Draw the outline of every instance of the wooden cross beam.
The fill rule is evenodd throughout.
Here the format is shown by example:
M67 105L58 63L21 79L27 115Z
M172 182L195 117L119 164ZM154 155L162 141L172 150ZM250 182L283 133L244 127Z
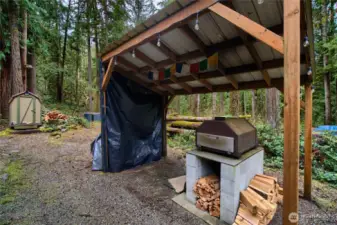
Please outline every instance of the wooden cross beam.
M141 51L137 49L134 49L135 53L135 56L142 61L147 64L152 68L156 68L156 62L150 58Z
M192 89L188 84L184 83L178 83L177 80L176 76L173 74L171 74L170 79L172 81L175 83L176 83L189 93L192 93Z
M220 3L217 3L209 7L209 11L210 10L215 13L224 18L241 29L258 39L265 43L279 52L283 54L284 51L283 46L283 38L269 30L259 24L240 14L226 6Z
M113 69L114 69L114 57L112 57L109 62L107 70L105 74L104 75L103 81L102 84L102 90L105 91L107 87L111 77Z

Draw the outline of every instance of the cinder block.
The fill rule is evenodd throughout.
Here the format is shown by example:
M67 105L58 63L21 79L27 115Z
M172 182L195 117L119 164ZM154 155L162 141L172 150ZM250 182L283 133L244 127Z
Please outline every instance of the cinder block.
M196 196L194 192L192 191L186 191L186 196L187 200L194 204L196 203Z
M228 210L221 210L220 215L220 220L226 222L228 224L233 224L235 220L236 214L237 214L236 212L232 212Z
M221 179L220 185L221 191L221 193L226 193L232 195L235 193L235 189L237 189L237 188L234 181L229 180L225 179ZM237 183L238 185L238 182Z
M200 164L201 158L200 160L197 156L190 154L187 153L186 156L186 165L189 166L196 167L200 167L200 166L201 162Z
M198 173L198 169L195 167L190 166L186 166L186 175L187 179L191 179L195 180L198 179L199 174Z
M238 175L235 167L225 164L222 163L221 166L221 179L225 179L229 180L234 181L236 176Z

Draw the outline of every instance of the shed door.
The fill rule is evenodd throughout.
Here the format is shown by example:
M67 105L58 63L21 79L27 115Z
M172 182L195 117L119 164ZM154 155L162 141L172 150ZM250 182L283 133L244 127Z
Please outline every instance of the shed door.
M20 96L18 100L18 110L19 114L17 115L19 119L18 123L21 124L34 124L36 123L35 119L36 109L36 99L32 97L24 96Z

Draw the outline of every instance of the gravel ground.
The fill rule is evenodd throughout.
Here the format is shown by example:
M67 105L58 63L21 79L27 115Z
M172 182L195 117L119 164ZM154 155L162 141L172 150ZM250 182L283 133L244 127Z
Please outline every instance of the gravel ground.
M16 135L9 137L0 137L0 162L6 163L10 156L23 161L26 174L25 179L29 186L21 191L14 202L4 205L0 205L0 224L32 224L36 225L43 224L86 224L91 225L100 224L205 224L204 222L174 203L171 199L175 194L168 184L167 179L185 174L184 159L174 151L170 151L167 158L157 162L131 170L113 174L114 173L91 172L91 156L89 150L89 144L99 132L99 127L67 132L59 140L43 133L24 135ZM313 203L301 199L300 204L301 215L327 215ZM281 224L281 206L271 224ZM306 218L301 218L301 224L328 224L324 222L302 223Z

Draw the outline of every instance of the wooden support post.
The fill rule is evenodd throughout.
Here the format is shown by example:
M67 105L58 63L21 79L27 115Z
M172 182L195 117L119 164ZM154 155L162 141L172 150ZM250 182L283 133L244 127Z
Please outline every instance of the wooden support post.
M284 0L284 152L283 175L284 188L283 209L283 225L294 224L298 224L298 205L299 201L298 192L299 162L299 146L300 124L300 0Z
M308 83L308 84L305 85L305 134L305 155L304 180L304 197L309 200L311 200L312 178L312 85Z
M166 125L166 118L167 110L166 106L168 102L168 96L163 96L162 99L162 107L163 111L162 120L162 156L165 157L167 156L167 142Z

